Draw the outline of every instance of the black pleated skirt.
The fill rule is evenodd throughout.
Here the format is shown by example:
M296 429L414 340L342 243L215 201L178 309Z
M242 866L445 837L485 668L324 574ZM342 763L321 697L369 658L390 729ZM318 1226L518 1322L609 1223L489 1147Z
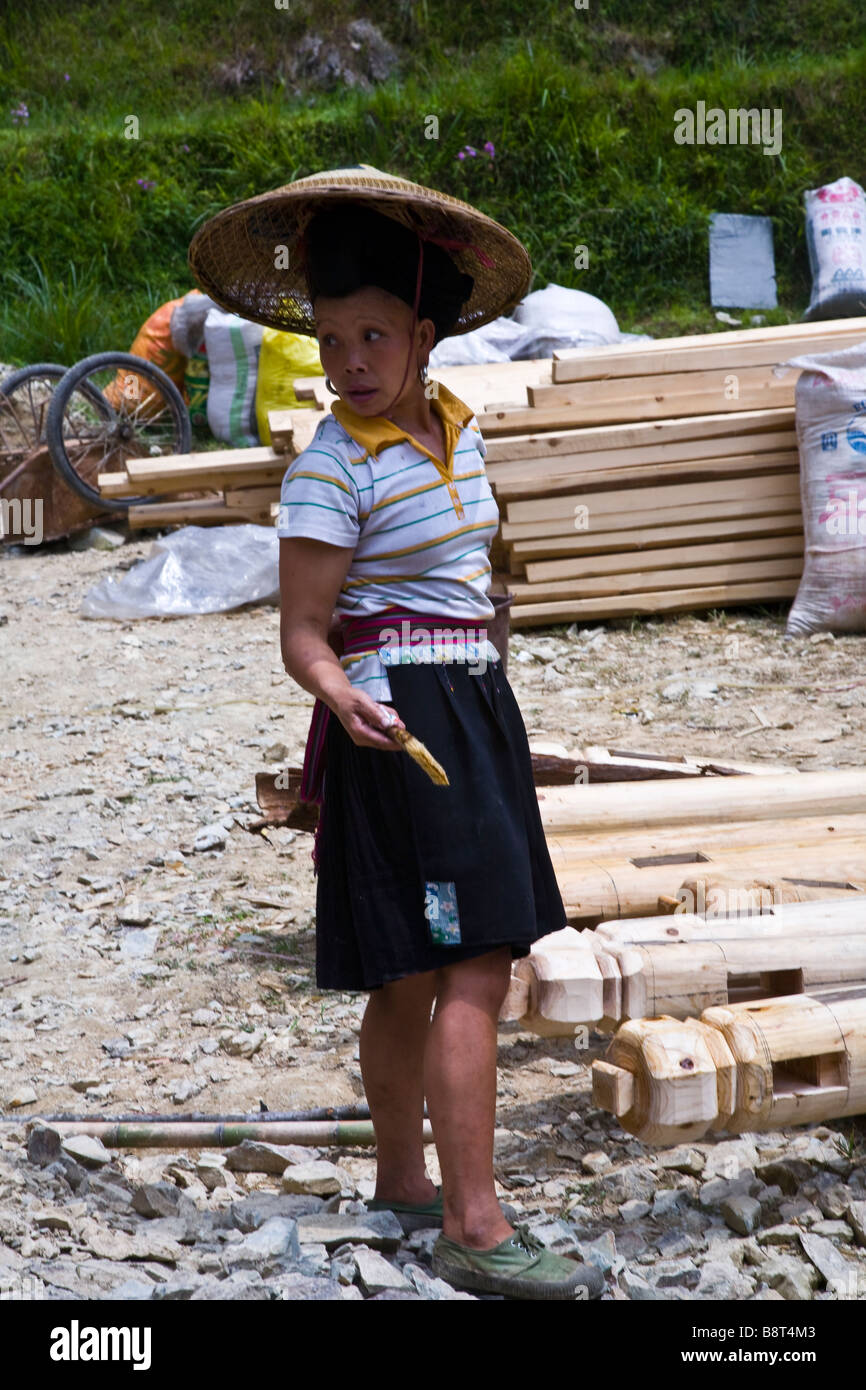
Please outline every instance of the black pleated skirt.
M491 661L481 673L466 662L390 666L391 706L446 770L450 786L436 786L407 754L356 746L333 713L328 723L324 791L318 846L316 975L319 988L372 991L385 983L510 945L513 958L527 955L533 941L568 924L541 823L525 726L501 662Z

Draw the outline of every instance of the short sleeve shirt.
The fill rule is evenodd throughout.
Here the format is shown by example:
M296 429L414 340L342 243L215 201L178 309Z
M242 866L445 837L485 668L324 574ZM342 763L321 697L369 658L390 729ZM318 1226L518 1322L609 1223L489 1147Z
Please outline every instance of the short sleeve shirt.
M277 529L279 538L308 537L355 550L336 605L338 614L374 614L399 606L413 611L445 614L455 620L489 621L495 614L489 595L491 576L489 549L499 525L499 511L484 468L485 447L472 410L439 383L433 405L444 424L449 457L443 465L401 429L381 417L360 417L340 402L320 424L310 445L290 464L283 479ZM379 701L392 698L386 668L375 653L346 655L340 660L349 679Z

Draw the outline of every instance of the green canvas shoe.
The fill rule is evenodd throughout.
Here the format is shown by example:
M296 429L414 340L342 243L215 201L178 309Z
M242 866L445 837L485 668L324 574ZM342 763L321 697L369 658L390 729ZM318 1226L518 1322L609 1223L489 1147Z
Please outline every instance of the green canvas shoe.
M404 1203L375 1198L367 1201L366 1206L369 1211L392 1210L397 1217L405 1234L410 1234L417 1230L441 1227L443 1222L443 1211L442 1188L438 1185L436 1197L428 1204L421 1205ZM516 1223L517 1215L513 1208L506 1204L500 1204L506 1220L512 1225Z
M494 1293L517 1299L562 1300L589 1300L599 1298L605 1287L604 1277L599 1269L550 1252L524 1225L518 1225L512 1235L490 1250L478 1251L458 1244L443 1234L437 1240L432 1253L432 1272L455 1287L474 1292Z

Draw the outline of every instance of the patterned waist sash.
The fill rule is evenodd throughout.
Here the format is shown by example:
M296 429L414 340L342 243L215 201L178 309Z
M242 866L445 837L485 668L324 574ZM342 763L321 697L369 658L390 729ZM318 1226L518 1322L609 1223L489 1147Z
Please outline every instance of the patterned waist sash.
M418 629L424 629L424 636L434 639L437 630L459 640L463 638L483 644L487 639L487 619L457 619L452 616L436 614L422 614L397 607L374 614L355 617L341 615L345 655L377 653L384 645L405 648L406 644L422 636ZM325 740L332 709L317 697L315 702L307 739L300 792L301 800L322 805L325 764ZM454 656L451 644L447 642L441 646L436 643L425 655L426 659L440 662ZM399 643L394 643L393 634L396 630Z

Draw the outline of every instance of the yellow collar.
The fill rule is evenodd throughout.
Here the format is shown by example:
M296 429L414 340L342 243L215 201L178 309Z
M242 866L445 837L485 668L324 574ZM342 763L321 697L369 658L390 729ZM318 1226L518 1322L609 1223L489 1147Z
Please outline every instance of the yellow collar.
M404 429L382 416L362 417L343 401L339 400L331 405L332 414L353 438L370 454L377 458L381 450L406 440L432 460L441 470L444 464ZM452 474L454 448L461 431L474 416L474 411L451 392L441 383L437 383L438 395L431 397L431 406L443 422L446 441L445 471L448 476Z

